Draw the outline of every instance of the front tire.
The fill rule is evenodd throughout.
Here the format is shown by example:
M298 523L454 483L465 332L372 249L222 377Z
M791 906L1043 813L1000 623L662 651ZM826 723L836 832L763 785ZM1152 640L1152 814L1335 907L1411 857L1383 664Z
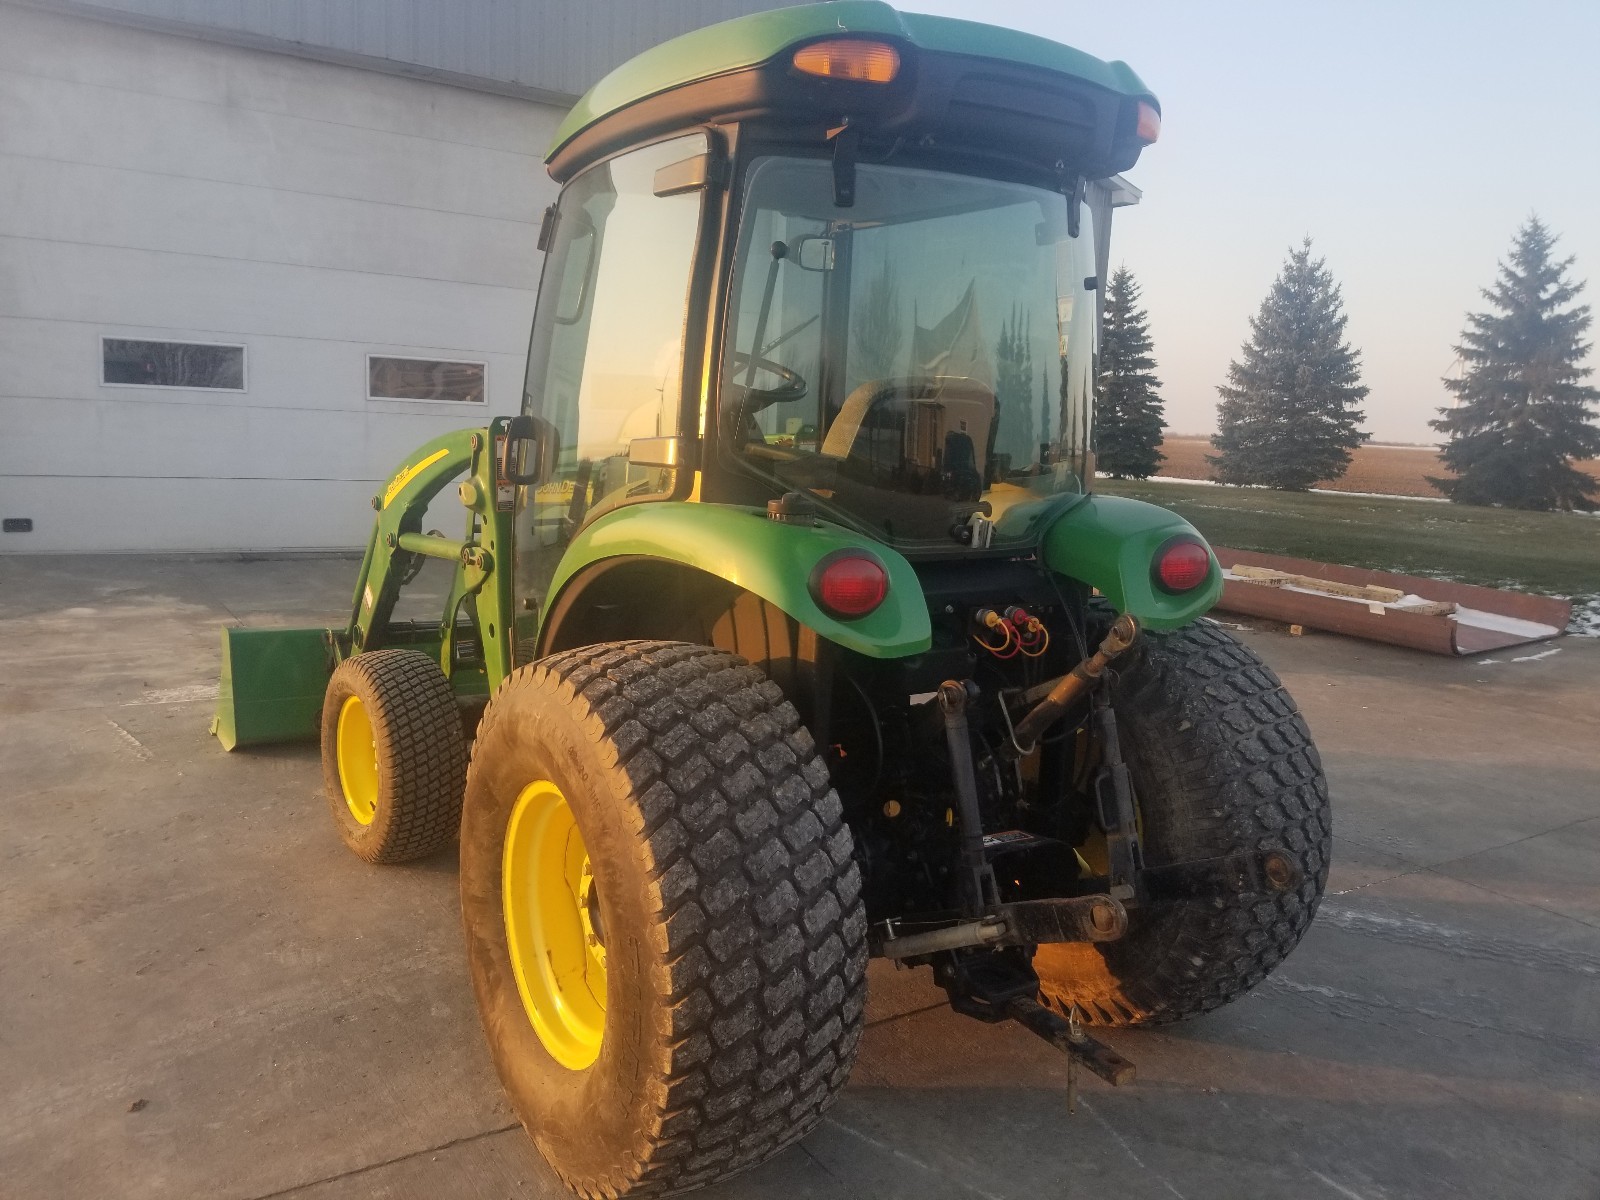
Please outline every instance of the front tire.
M451 686L436 661L421 653L400 648L359 654L337 665L327 686L321 720L321 744L325 794L340 838L353 853L371 863L401 863L434 855L455 838L459 826L467 759L462 721Z
M1129 932L1115 943L1041 947L1034 959L1044 1000L1066 1013L1074 1004L1087 1022L1106 1026L1171 1022L1215 1009L1257 986L1293 950L1309 926L1323 894L1330 862L1332 819L1326 779L1309 731L1283 684L1253 651L1207 621L1168 633L1146 633L1117 667L1111 698L1138 808L1145 862L1152 867L1279 848L1296 861L1303 876L1298 888L1159 902L1130 912Z
M490 701L473 748L462 827L461 895L470 971L491 1053L514 1110L551 1166L571 1189L590 1198L688 1189L751 1167L806 1134L845 1085L863 1024L867 931L851 837L815 745L776 685L733 654L681 643L633 641L585 647L556 655L516 671ZM561 850L540 851L534 823L572 829L556 837ZM582 988L562 997L563 978Z

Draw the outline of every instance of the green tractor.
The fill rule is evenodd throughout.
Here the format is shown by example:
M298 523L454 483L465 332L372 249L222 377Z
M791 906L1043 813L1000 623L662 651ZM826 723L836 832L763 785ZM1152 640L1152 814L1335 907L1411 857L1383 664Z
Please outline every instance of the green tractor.
M542 223L543 266L521 412L421 447L383 490L347 626L328 630L226 631L219 736L231 746L321 734L329 807L347 846L368 862L403 862L458 844L467 960L494 1062L517 1114L560 1177L586 1197L688 1189L751 1167L807 1134L845 1085L862 1031L868 958L928 967L955 1009L987 1022L1017 1020L1102 1078L1124 1083L1133 1069L1090 1029L1178 1020L1223 1005L1264 980L1308 929L1327 878L1332 823L1320 759L1293 701L1256 654L1201 617L1221 592L1218 561L1192 527L1164 509L1091 491L1096 341L1118 177L1158 135L1158 103L1130 69L1018 32L845 0L747 16L660 45L606 77L572 110L547 159L562 192ZM455 564L441 621L397 620L398 593L427 557ZM428 505L453 482L467 518L462 539L423 531Z

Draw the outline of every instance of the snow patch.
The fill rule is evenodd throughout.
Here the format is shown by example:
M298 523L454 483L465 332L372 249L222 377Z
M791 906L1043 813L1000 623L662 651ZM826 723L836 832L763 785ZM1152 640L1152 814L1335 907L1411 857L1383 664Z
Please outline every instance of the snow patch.
M1587 637L1600 637L1600 594L1584 599L1574 597L1572 615L1567 630L1568 635Z
M1530 655L1514 657L1510 660L1513 662L1520 662L1537 661L1560 653L1561 649L1557 647L1534 654Z
M1316 494L1443 503L1450 503L1445 497L1377 493L1326 488L1311 488L1309 492ZM1264 485L1230 485L1214 480L1158 475L1139 482L1164 482L1196 486L1224 487L1236 490L1274 490Z

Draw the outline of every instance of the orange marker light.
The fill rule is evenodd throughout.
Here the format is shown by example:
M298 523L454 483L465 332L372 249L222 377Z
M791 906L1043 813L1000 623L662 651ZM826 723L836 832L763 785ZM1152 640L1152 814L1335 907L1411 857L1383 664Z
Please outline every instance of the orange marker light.
M1136 136L1139 141L1149 144L1155 143L1158 139L1161 127L1161 115L1155 107L1144 101L1138 102Z
M900 67L900 54L891 44L856 39L836 39L810 44L796 51L792 63L798 71L822 77L860 82L887 83L895 79Z

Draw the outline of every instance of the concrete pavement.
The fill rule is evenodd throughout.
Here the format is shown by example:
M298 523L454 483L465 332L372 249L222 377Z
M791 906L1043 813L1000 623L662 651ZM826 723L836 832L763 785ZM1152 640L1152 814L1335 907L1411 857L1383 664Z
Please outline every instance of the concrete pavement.
M208 734L222 624L319 624L341 619L357 564L345 559L9 558L0 558L0 1189L4 1197L217 1197L229 1200L562 1196L501 1099L479 1029L460 948L453 862L370 868L341 848L324 808L314 745L224 754ZM1139 1083L1118 1091L1088 1080L1078 1118L1066 1117L1064 1061L1019 1028L982 1026L949 1012L925 975L873 963L869 1029L850 1089L813 1137L757 1171L703 1194L711 1198L904 1197L1317 1198L1600 1196L1600 641L1575 639L1458 662L1329 637L1248 633L1298 698L1323 750L1334 790L1337 846L1329 897L1302 947L1264 987L1226 1009L1178 1027L1107 1035L1139 1068Z

